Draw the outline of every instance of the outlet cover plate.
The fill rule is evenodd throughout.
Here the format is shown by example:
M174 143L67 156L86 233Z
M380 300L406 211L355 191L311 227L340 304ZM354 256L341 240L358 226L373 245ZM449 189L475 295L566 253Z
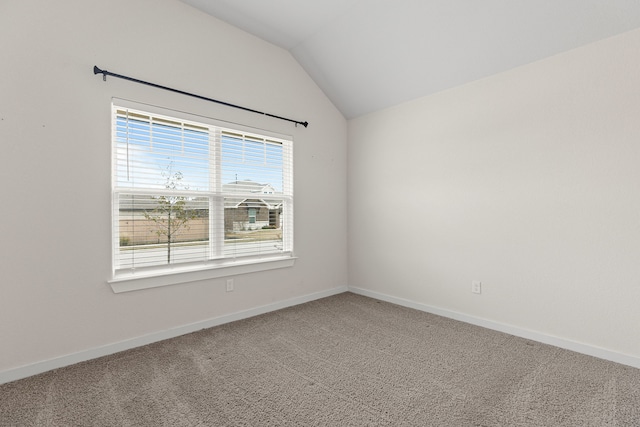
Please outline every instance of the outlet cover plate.
M481 294L481 291L482 285L480 281L472 281L471 290L473 293L477 294Z

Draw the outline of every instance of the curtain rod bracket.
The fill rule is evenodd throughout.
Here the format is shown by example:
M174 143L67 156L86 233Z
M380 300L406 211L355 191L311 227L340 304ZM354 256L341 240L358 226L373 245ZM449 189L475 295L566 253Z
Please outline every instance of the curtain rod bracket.
M174 92L204 100L239 109L246 111L264 115L286 121L293 122L297 128L298 123L306 128L307 128L309 122L305 121L303 122L275 115L245 107L218 100L191 93L176 89L141 80L134 78L110 72L106 70L103 70L94 65L93 69L94 75L101 74L103 75L103 81L106 81L107 75L127 80L165 90Z

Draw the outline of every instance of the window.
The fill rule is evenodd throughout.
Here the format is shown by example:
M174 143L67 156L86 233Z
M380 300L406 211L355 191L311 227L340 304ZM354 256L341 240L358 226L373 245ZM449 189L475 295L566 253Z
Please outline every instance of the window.
M293 227L292 140L280 136L266 135L232 127L209 119L163 110L150 112L145 109L160 110L153 107L135 109L114 101L112 108L113 182L113 259L114 279L154 276L184 271L214 269L239 264L260 263L292 256Z

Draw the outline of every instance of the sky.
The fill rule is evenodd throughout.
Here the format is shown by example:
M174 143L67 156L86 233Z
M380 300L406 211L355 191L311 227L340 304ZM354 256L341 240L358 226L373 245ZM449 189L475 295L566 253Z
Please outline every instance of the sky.
M238 134L222 134L219 152L212 148L209 138L209 133L203 129L176 122L152 122L118 116L116 122L116 178L118 187L166 189L167 176L181 172L180 189L199 191L210 191L217 177L221 178L221 184L245 180L250 180L264 184L270 184L278 192L283 192L283 144L255 139ZM215 155L221 155L220 175L211 176L210 165L217 163Z

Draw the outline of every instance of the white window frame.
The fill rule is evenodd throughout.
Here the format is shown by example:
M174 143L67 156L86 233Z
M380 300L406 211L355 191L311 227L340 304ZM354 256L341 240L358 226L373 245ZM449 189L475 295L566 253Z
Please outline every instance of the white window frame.
M292 137L264 130L226 122L215 119L127 100L113 98L111 112L112 122L111 149L112 166L112 278L108 282L115 293L138 290L189 282L263 271L293 266L296 258L293 253L293 144ZM288 200L283 205L283 217L287 219L283 225L282 252L263 255L256 257L218 258L197 263L179 264L169 264L151 268L122 270L117 269L117 251L119 247L119 208L118 195L127 191L118 187L116 182L115 137L115 116L114 112L115 108L131 110L154 116L173 118L208 126L215 132L227 131L248 133L276 139L286 144L290 154L290 161L283 164L283 172L287 177L282 197ZM218 222L223 221L224 204L221 200L222 193L220 180L215 178L210 191L216 193L217 197L212 197L210 210L218 210ZM210 244L219 255L224 237L221 225L210 224ZM220 144L212 148L218 151L209 165L220 171Z

